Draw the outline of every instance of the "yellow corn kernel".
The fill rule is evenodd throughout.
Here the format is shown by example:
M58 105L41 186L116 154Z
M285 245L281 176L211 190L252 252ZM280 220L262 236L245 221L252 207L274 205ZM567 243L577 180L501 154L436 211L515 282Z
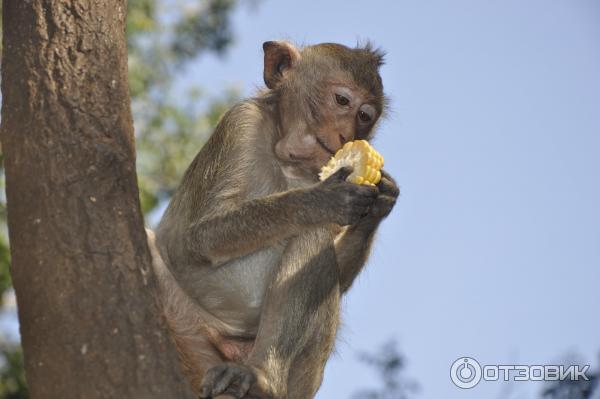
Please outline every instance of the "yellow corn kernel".
M336 153L321 170L319 176L320 180L324 180L333 174L342 167L347 166L353 167L353 171L346 180L357 184L376 185L381 179L381 169L384 163L383 157L365 140L356 140L347 143L339 150Z

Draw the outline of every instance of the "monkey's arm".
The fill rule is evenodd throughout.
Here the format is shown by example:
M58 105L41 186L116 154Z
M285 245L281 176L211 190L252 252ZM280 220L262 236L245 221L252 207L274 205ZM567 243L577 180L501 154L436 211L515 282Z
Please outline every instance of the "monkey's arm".
M303 227L316 223L315 217L306 211L305 206L311 193L306 190L292 190L287 192L275 194L261 198L245 201L213 216L204 217L199 221L191 224L186 235L186 246L192 256L209 260L213 265L217 265L252 252L262 247L270 246L276 242L287 238L301 231Z
M225 211L207 216L192 224L186 234L186 247L194 258L207 260L215 266L296 235L307 228L332 223L345 225L354 223L373 201L376 191L367 186L361 186L343 181L344 174L341 172L310 188L292 190L242 202Z
M340 291L343 293L348 290L366 262L367 261L378 224L364 223L359 222L358 224L352 226L348 226L335 241L335 250L338 263L340 279Z
M366 262L369 255L371 246L377 229L382 221L391 211L399 194L399 190L395 182L386 172L382 172L383 176L380 183L378 184L379 194L368 213L355 224L348 226L338 237L335 242L336 255L340 272L340 288L341 292L345 292L352 284Z

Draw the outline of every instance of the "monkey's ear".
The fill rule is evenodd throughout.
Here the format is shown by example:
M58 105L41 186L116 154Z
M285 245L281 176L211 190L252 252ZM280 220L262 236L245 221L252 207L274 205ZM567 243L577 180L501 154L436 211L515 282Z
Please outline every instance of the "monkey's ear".
M268 41L263 43L264 57L264 80L267 87L273 90L281 80L285 70L291 68L297 64L301 57L299 51L291 43L284 41Z

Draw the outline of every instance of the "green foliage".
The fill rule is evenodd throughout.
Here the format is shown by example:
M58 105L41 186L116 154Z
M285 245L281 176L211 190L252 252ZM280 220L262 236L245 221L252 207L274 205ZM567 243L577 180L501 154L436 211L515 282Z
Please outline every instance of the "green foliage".
M237 93L233 90L227 91L225 95L217 99L202 99L201 90L193 85L185 94L176 89L174 78L188 62L207 52L222 54L233 40L229 16L236 4L235 0L207 0L200 2L182 1L130 0L127 27L127 36L129 51L129 78L136 129L138 160L138 171L142 209L146 215L171 195L187 166L209 135L221 113L237 99ZM205 109L199 112L197 103L206 103Z
M172 49L179 59L184 60L194 56L200 51L204 49L209 48L219 53L224 51L232 42L232 34L229 21L230 11L235 4L235 0L211 0L199 6L194 10L189 10L175 25L175 30L177 39L172 43Z
M232 88L219 98L202 98L202 89L193 86L185 93L176 92L175 83L181 69L189 62L206 53L222 54L233 41L230 19L231 12L237 4L238 0L128 0L127 32L129 81L136 132L138 172L142 209L146 215L169 198L186 168L209 135L221 115L239 96ZM28 397L24 376L22 352L18 342L0 343L0 399L22 399ZM11 281L9 272L10 258L6 225L6 206L4 193L4 171L0 155L0 256L0 307L4 296L11 289ZM0 1L0 18L3 5ZM196 104L203 104L202 109Z
M175 106L171 100L159 100L154 106L153 113L147 114L140 109L139 118L145 118L144 124L145 129L139 133L137 142L139 185L143 212L147 214L155 208L161 201L170 197L177 186L185 170L204 142L209 136L221 115L238 97L236 90L230 90L218 99L210 101L204 113L195 113L192 107L185 107ZM188 104L193 104L197 99L199 95L198 91L193 90L183 97Z
M0 344L0 355L1 359L0 366L0 397L4 399L21 399L28 398L29 396L25 378L23 359L22 353L20 345L11 343Z
M0 304L1 307L4 303L4 293L12 287L12 283L9 271L10 261L10 252L7 239L5 234L1 234L0 237ZM5 213L5 203L0 203L0 212ZM1 221L6 224L4 214L2 217Z

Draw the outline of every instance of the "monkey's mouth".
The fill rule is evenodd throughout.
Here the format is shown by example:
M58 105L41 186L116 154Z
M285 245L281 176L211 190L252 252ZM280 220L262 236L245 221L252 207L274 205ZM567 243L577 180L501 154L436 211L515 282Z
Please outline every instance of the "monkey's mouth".
M336 154L335 153L335 151L331 149L323 142L321 138L317 137L316 136L316 140L319 145L329 153L332 155Z

